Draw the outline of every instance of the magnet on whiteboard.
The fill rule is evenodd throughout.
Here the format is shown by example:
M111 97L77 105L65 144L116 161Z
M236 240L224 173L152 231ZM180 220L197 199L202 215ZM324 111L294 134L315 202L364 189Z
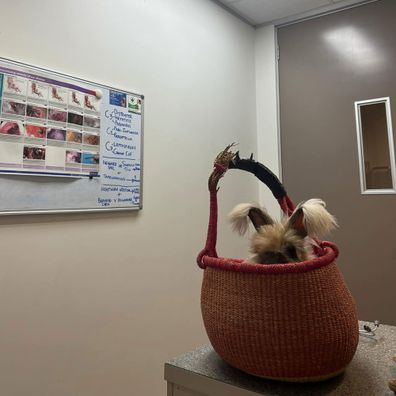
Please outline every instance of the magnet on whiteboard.
M100 90L95 90L95 95L97 99L101 99L102 97L102 91Z

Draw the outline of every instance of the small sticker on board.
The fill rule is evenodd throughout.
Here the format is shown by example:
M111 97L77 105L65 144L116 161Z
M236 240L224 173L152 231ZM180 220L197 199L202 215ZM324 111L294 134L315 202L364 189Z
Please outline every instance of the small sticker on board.
M125 93L117 91L111 90L110 89L109 100L111 105L123 107L125 108L127 103L127 98Z
M131 112L139 114L141 114L141 110L142 102L141 98L136 96L130 95L128 95L128 111Z

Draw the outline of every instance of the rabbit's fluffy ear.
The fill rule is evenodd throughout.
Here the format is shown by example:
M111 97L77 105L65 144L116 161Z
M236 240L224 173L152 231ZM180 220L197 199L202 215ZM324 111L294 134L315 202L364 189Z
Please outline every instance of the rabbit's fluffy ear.
M287 225L288 228L294 229L297 233L303 237L308 236L312 237L321 236L328 233L338 226L335 217L333 216L325 209L326 205L324 201L320 199L311 199L307 201L299 204L289 219Z
M264 211L259 207L252 204L247 203L243 203L238 205L229 213L228 217L233 226L234 231L238 231L240 235L244 235L248 228L248 219L249 217L257 231L260 227L264 225L273 224L274 222L270 216Z

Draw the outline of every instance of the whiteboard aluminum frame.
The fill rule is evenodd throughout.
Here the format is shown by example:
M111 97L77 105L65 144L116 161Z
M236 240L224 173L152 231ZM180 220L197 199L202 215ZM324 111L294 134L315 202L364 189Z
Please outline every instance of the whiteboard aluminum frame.
M361 194L364 195L373 195L396 194L396 169L394 147L393 132L391 110L390 97L383 97L366 100L355 101L354 105L355 109L355 115L357 138L358 151ZM376 104L377 103L385 103L386 116L388 141L392 181L393 188L389 189L367 189L364 161L364 154L362 130L362 125L360 107L364 105Z
M145 97L143 94L130 90L121 89L105 84L73 76L69 74L55 71L51 69L38 66L8 58L0 57L0 61L3 62L20 67L25 67L45 73L49 73L62 78L72 79L80 83L99 86L108 89L138 96L142 99L141 118L140 154L140 184L139 182L140 193L139 206L131 207L123 207L105 208L107 207L89 208L51 209L4 210L0 210L0 216L23 215L55 214L78 213L110 212L127 211L143 210L143 163L144 129L144 117Z

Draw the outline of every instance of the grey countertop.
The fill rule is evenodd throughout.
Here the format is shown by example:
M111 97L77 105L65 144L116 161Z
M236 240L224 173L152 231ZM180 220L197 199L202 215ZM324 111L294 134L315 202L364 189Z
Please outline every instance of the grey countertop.
M392 378L396 378L396 364L391 360L396 353L396 326L380 325L373 340L361 335L356 355L343 375L320 383L301 384L277 382L263 379L246 374L226 364L208 344L178 357L166 363L168 369L176 368L185 370L191 373L241 388L259 394L268 396L299 395L313 395L318 396L322 395L373 396L394 396L393 392L388 389L388 381Z

